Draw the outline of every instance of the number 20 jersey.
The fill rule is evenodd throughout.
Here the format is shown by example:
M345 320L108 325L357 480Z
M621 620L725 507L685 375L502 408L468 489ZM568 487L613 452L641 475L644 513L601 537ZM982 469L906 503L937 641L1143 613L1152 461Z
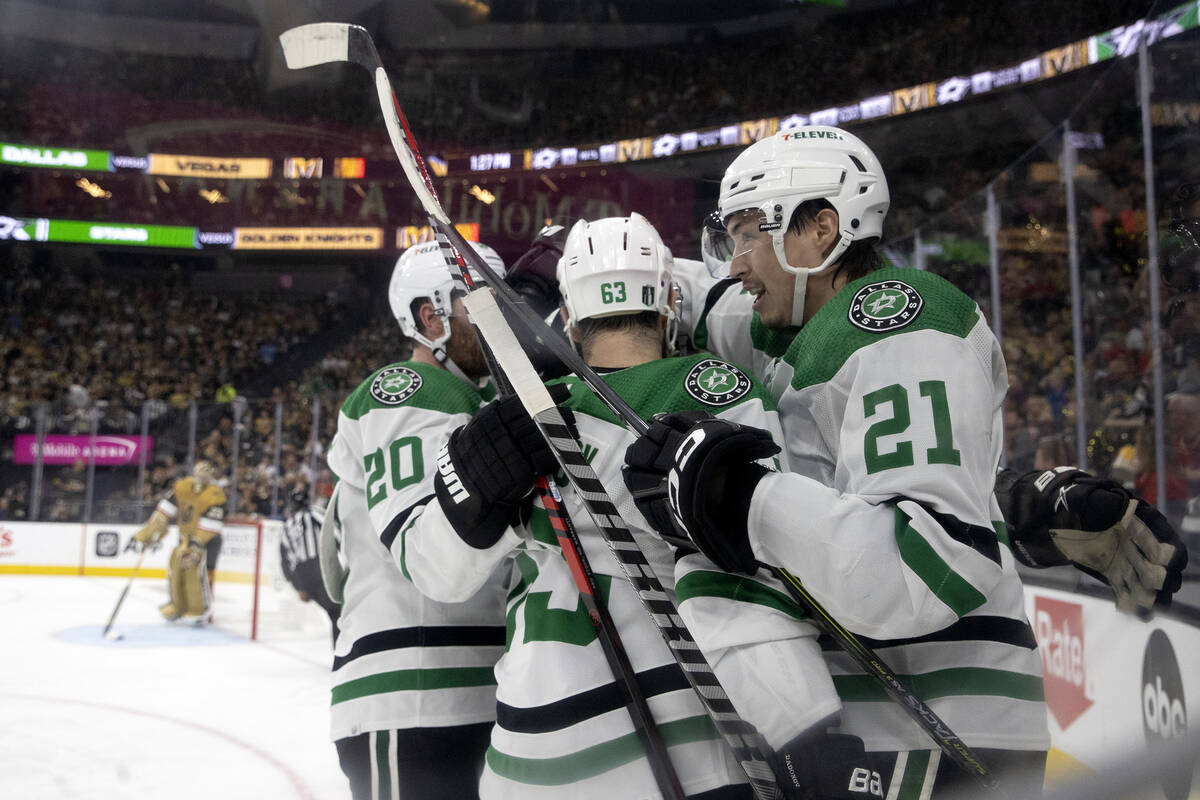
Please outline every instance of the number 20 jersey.
M420 595L398 563L405 529L411 527L431 503L436 508L433 483L437 452L452 431L469 420L490 394L437 367L409 361L379 369L350 394L342 406L327 462L339 480L336 511L341 527L340 550L348 571L334 654L331 737L335 740L374 730L465 725L495 719L495 678L492 670L504 647L504 585L508 570L491 577L476 594L460 603L439 603Z

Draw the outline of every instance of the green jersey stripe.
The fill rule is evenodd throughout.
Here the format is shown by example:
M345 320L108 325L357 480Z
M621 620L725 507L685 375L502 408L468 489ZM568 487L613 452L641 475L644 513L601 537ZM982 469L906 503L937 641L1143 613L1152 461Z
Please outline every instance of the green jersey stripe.
M375 789L375 795L380 798L389 798L391 783L391 758L389 753L390 745L390 732L386 730L374 732L372 737L375 741L374 756L377 778Z
M919 800L924 787L931 755L931 751L910 751L906 755L904 768L899 789L895 794L896 800Z
M1044 695L1041 676L977 667L958 667L911 675L900 675L916 695L927 701L943 697L978 695L996 696L1028 701L1044 701ZM834 675L833 680L839 696L846 702L891 702L881 685L872 677L862 674Z
M473 667L396 670L362 677L334 686L332 692L332 705L364 697L400 691L445 689L496 685L493 667Z
M680 603L696 597L717 597L742 602L746 602L773 608L798 619L807 618L807 612L790 598L781 592L747 577L705 570L696 570L681 577L676 586L676 594Z
M550 786L567 784L591 778L644 757L644 749L636 733L631 733L566 755L540 759L511 756L490 747L487 752L487 761L492 770L501 776L524 784ZM668 746L717 739L717 734L710 718L706 714L659 724L658 728Z
M951 569L923 536L910 525L911 519L897 506L895 512L895 537L898 543L901 557L908 567L913 570L938 598L961 617L985 603L987 598L966 580Z

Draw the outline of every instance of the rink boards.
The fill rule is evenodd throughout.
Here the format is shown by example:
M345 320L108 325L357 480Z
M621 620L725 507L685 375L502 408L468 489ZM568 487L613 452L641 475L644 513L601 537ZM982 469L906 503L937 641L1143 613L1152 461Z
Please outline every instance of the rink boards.
M1200 784L1194 773L1198 758L1185 756L1166 759L1154 767L1154 755L1179 746L1188 734L1200 694L1200 615L1185 608L1160 614L1149 622L1117 612L1109 597L1026 584L1026 613L1034 630L1042 657L1049 726L1053 743L1048 772L1049 784L1094 772L1118 775L1137 770L1148 774L1135 796L1152 800L1186 800ZM129 576L138 556L128 543L139 526L0 522L0 574ZM255 573L256 525L226 524L217 581L251 583ZM138 575L164 576L168 555L178 538L174 528L147 556ZM277 569L279 522L267 520L263 525L263 580Z

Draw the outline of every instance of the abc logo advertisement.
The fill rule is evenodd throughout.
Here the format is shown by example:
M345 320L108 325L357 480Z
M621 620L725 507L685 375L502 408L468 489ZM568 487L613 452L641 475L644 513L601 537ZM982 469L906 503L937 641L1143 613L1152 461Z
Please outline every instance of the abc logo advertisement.
M1181 745L1181 739L1188 735L1189 702L1200 693L1200 625L1185 617L1159 613L1150 623L1117 611L1110 599L1026 585L1026 611L1036 636L1041 662L1052 750L1047 772L1048 786L1073 778L1081 766L1095 772L1145 770L1158 752ZM1195 780L1190 759L1165 759L1168 766L1151 769L1133 796L1155 800L1186 800L1200 783Z
M1185 691L1179 663L1169 637L1162 629L1156 629L1151 633L1143 655L1141 698L1144 730L1148 749L1153 750L1186 735L1188 729ZM1184 800L1189 796L1192 768L1190 764L1182 764L1178 767L1165 771L1161 776L1162 788L1168 800Z

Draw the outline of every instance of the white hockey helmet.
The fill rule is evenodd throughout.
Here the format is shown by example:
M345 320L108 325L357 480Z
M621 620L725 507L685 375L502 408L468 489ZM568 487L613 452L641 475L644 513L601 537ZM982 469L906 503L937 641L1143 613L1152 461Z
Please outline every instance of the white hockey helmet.
M857 136L836 127L813 126L779 132L751 145L734 159L722 178L719 200L719 216L725 226L734 214L745 211L761 212L759 231L770 232L775 254L782 268L796 276L792 325L803 323L804 302L808 274L820 272L836 262L854 241L880 238L890 199L886 178L877 157ZM783 241L795 209L803 202L816 199L826 199L838 214L840 239L820 265L811 267L788 264Z
M835 127L813 126L779 132L748 147L728 166L721 183L718 212L724 225L735 212L756 209L763 213L762 231L771 231L776 253L783 267L794 274L804 270L817 273L835 262L853 241L880 237L890 202L889 191L881 165L869 147L853 134ZM841 239L822 264L814 269L787 264L783 248L783 239L794 211L801 203L814 199L826 199L838 214Z
M570 326L575 326L579 320L651 311L671 319L675 316L669 302L673 264L673 257L654 227L640 214L632 213L627 217L612 217L589 222L581 219L571 228L563 247L563 254L557 265L557 277L563 305L567 308Z
M405 335L431 348L440 361L445 355L443 346L450 336L449 316L452 312L452 292L464 286L456 268L449 265L440 245L436 242L426 242L409 247L399 258L394 267L388 291L389 303L393 314ZM422 334L412 310L413 301L426 297L438 315L446 319L443 334L434 341ZM470 243L500 277L505 276L505 265L494 249L484 243ZM474 269L469 269L472 279L478 283L487 283Z

